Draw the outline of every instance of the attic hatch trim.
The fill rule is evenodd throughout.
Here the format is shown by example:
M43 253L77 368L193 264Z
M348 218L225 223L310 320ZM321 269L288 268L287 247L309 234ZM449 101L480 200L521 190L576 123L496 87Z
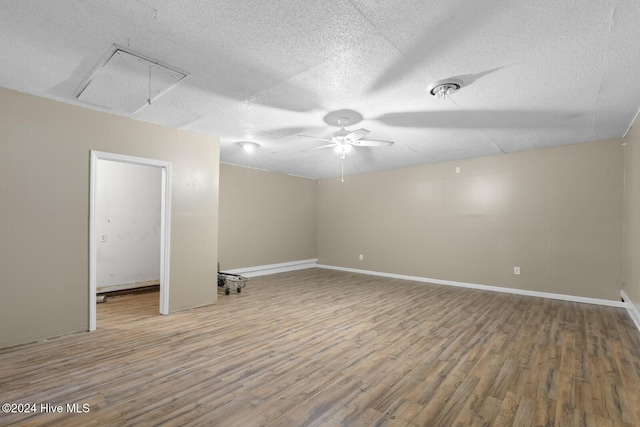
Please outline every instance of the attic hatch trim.
M181 69L168 65L132 50L123 47L117 44L113 44L89 75L84 79L79 87L75 92L74 96L78 101L114 110L114 106L96 104L80 98L86 90L111 59L120 52L131 56L142 61L147 62L160 68L164 69L168 72L178 74L179 78L153 96L154 97L148 97L145 101L154 101L167 92L190 75ZM149 104L149 102L144 102L141 106L133 111L128 112L134 114Z

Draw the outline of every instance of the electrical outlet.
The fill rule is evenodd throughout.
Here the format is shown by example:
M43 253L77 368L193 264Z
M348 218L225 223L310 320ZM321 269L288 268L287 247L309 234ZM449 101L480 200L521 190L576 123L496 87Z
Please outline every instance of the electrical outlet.
M520 275L520 267L516 266L514 268L514 274L516 275Z
M107 242L107 234L101 234L99 237L99 241L102 242Z
M360 254L359 256L359 260L362 261L364 259L363 254Z

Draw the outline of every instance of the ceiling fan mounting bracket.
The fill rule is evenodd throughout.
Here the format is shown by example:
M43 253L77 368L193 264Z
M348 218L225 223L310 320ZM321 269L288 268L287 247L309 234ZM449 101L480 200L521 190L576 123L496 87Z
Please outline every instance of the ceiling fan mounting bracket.
M363 120L363 116L356 111L347 109L343 109L330 112L324 116L323 120L327 124L331 126L340 127L344 127L348 125L354 125L358 123Z

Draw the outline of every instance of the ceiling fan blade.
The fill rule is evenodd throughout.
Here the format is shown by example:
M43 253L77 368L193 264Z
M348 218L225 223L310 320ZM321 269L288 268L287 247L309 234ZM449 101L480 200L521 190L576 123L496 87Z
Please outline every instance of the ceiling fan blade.
M303 152L316 150L325 148L334 147L337 145L335 144L329 144L321 146L310 148L302 150L301 151Z
M374 140L360 139L355 141L351 141L350 144L357 146L377 147L386 146L390 146L395 145L393 141L378 140Z
M299 137L309 138L323 141L330 142L335 142L331 139L325 138L312 136L308 135L300 134L296 135Z
M342 137L346 140L351 142L352 141L360 140L362 138L367 135L370 131L366 129L360 128L362 129L355 130Z

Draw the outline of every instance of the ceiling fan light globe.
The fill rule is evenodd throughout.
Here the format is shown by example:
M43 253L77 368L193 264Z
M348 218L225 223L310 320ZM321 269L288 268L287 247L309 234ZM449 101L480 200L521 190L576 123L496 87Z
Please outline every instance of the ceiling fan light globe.
M350 154L355 150L353 146L351 144L345 143L341 143L334 148L334 151L339 155L344 157L345 155Z

